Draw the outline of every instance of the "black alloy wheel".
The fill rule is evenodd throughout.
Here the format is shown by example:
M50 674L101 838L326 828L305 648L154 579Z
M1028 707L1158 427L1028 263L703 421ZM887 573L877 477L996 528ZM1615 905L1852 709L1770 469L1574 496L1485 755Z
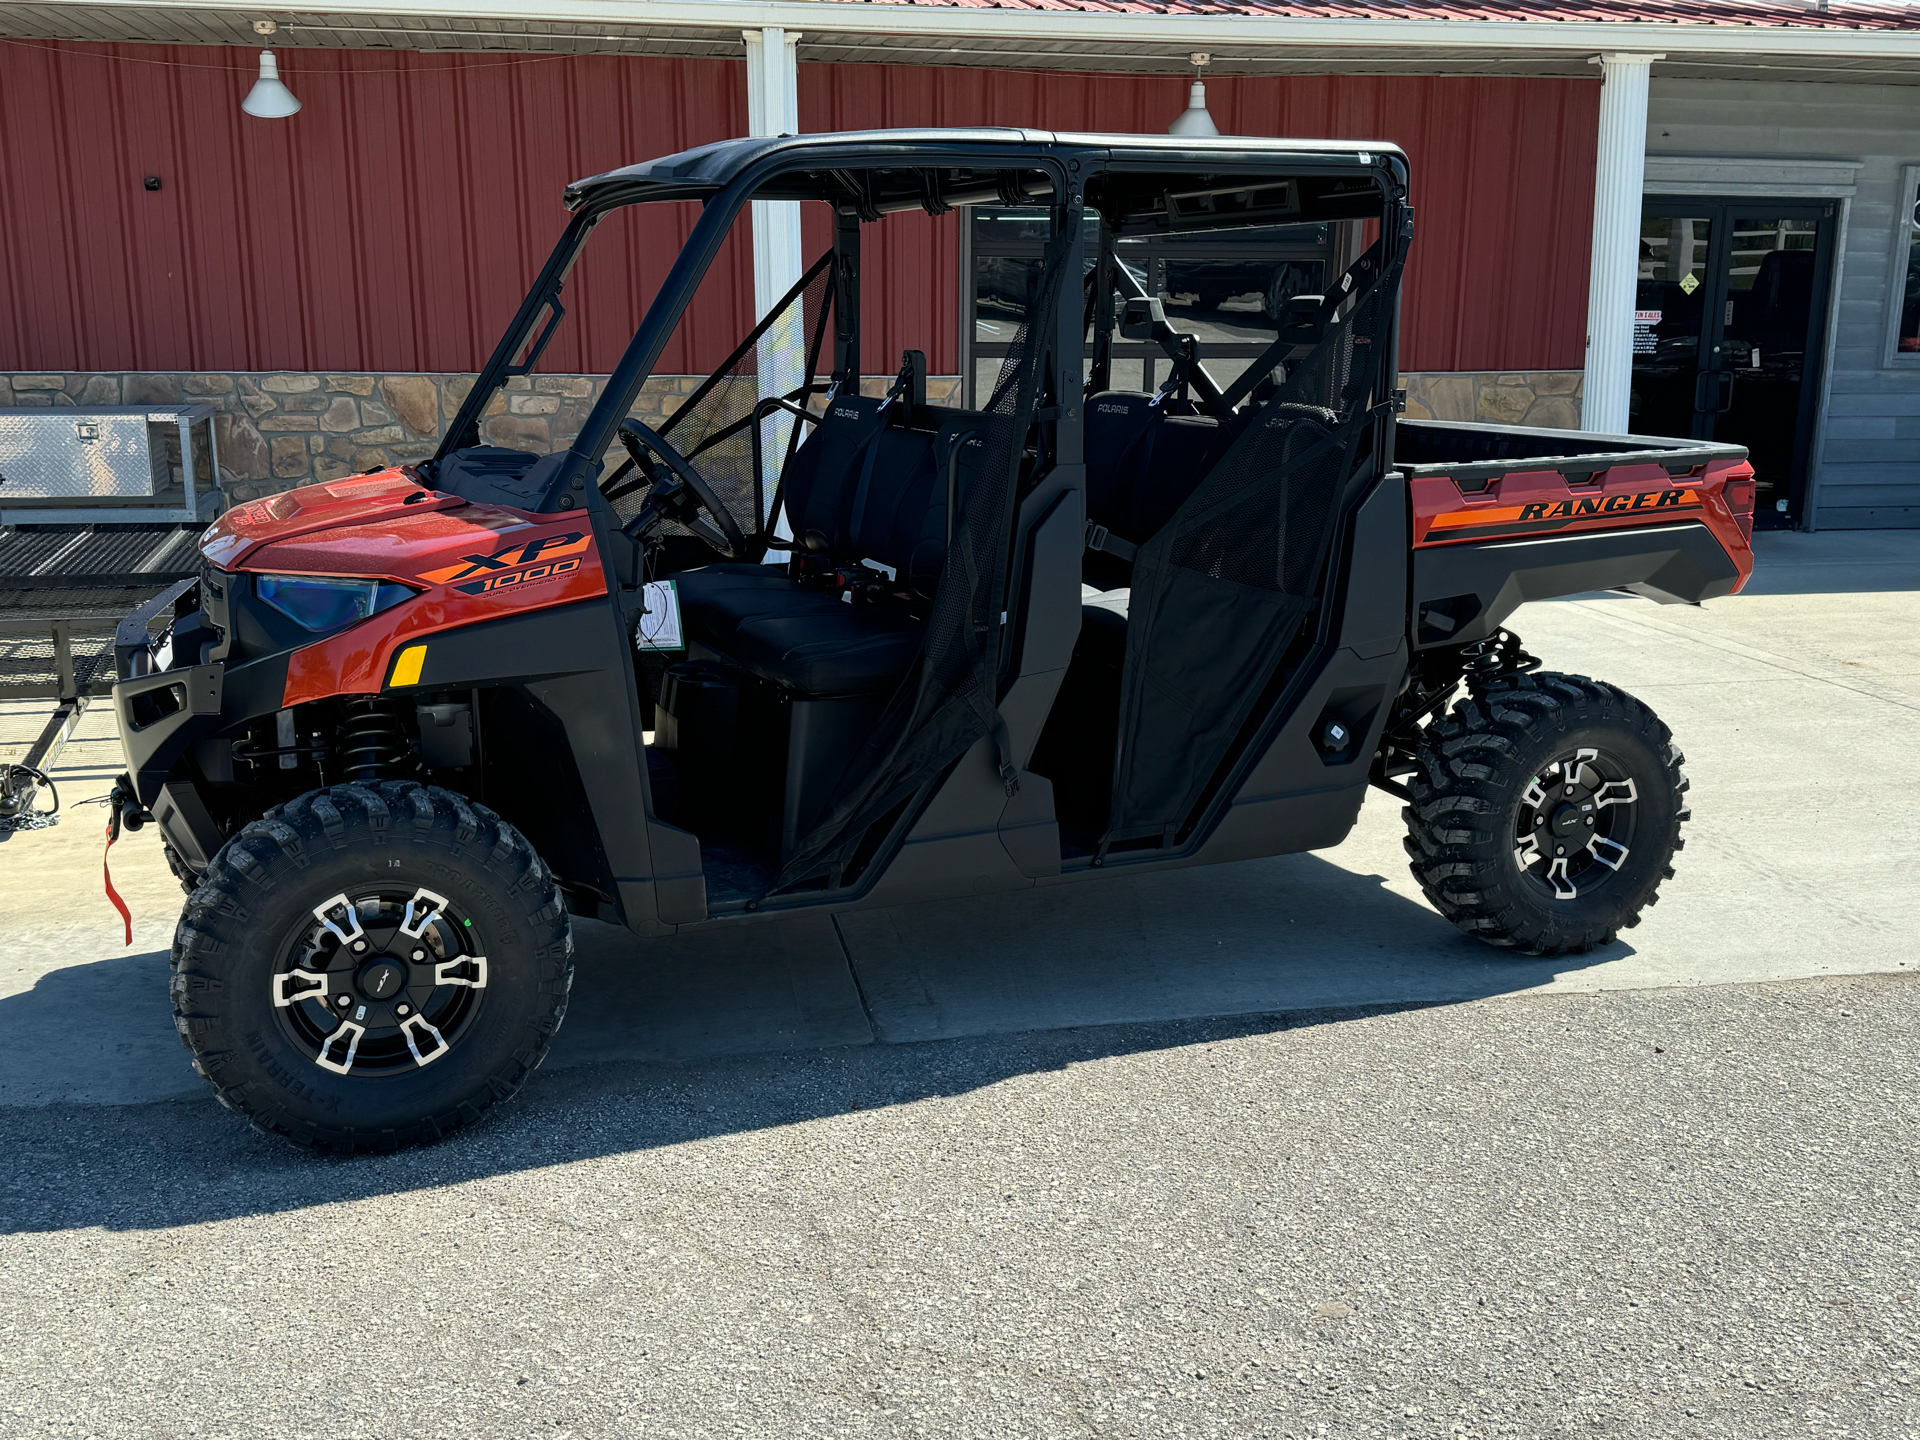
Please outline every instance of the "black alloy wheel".
M410 896L392 887L357 895L339 894L313 908L314 923L294 932L270 980L270 996L283 1031L320 1066L343 1075L382 1076L427 1066L449 1055L475 1021L487 995L488 961L482 936L446 897L417 886Z
M1411 870L1434 907L1462 930L1492 945L1544 956L1582 953L1611 941L1653 905L1683 843L1679 829L1689 815L1681 756L1667 729L1648 707L1620 689L1582 677L1544 673L1504 676L1474 690L1424 731L1404 813Z
M297 1144L334 1152L385 1150L449 1134L513 1094L541 1062L565 1014L572 974L571 925L555 879L517 830L492 812L442 788L396 781L315 790L273 810L232 837L203 872L176 928L171 989L177 1031L222 1104Z
M1625 762L1594 747L1579 747L1542 767L1521 796L1514 859L1523 876L1557 901L1577 901L1584 886L1590 890L1607 882L1632 856L1637 788Z

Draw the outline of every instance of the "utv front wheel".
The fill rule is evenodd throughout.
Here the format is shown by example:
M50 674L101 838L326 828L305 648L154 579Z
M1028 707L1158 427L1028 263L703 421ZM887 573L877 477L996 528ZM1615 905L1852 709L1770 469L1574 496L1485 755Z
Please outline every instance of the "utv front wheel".
M1413 873L1432 905L1464 931L1492 944L1544 956L1585 952L1637 924L1682 845L1680 826L1688 817L1681 755L1665 726L1645 705L1619 689L1581 677L1540 673L1503 678L1462 701L1424 737L1404 814Z
M180 885L184 893L191 895L198 884L199 874L190 867L183 856L171 845L163 841L163 854L169 869Z
M564 1015L572 973L570 924L552 875L514 828L454 793L406 781L317 790L277 808L230 839L200 878L175 933L172 988L177 1031L224 1104L299 1144L330 1151L386 1150L449 1133L513 1094L542 1059Z

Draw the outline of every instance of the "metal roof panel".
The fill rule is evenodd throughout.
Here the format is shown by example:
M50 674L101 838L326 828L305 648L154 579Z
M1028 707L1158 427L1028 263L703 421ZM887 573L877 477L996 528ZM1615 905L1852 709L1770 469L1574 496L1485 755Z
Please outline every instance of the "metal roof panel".
M1910 3L1892 3L1888 0L1833 0L1817 9L1802 0L1580 0L1580 4L1551 0L1406 0L1155 0L1142 4L1118 4L1109 0L898 0L838 0L843 3L928 9L988 7L1005 10L1061 10L1088 13L1140 12L1199 17L1253 16L1292 19L1562 23L1609 23L1834 30L1921 30L1921 9Z

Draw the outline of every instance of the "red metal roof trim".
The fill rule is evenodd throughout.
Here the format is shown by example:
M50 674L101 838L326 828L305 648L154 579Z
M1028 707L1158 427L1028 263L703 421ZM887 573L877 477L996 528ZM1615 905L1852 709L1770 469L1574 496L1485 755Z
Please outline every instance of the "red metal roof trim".
M979 8L1068 11L1107 14L1153 14L1322 20L1361 20L1627 24L1860 31L1921 31L1921 11L1912 4L1838 0L1826 9L1811 9L1801 0L1579 0L1579 4L1552 0L1170 0L840 0L844 3L920 5L926 8Z

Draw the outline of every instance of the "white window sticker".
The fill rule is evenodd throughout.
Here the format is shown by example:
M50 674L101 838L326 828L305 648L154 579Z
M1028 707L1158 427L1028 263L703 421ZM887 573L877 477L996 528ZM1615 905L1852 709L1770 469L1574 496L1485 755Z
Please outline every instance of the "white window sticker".
M1662 321L1662 312L1658 310L1637 310L1634 314L1633 342L1632 349L1635 354L1657 354L1657 342L1654 330Z
M635 642L637 649L644 651L680 651L686 646L683 636L676 581L647 582L643 588L644 609L636 623Z

